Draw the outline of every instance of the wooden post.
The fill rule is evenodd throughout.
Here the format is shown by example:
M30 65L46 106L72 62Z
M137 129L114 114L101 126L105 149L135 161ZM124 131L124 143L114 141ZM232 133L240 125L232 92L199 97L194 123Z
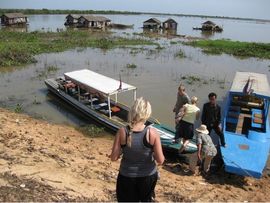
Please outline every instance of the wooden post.
M91 108L93 108L93 104L92 95L91 93L90 96Z
M134 89L133 92L133 98L135 102L136 99L136 89Z
M116 92L115 96L115 100L116 104L118 101L118 97L116 96L118 96Z
M110 120L111 118L111 111L110 100L110 96L108 96L108 104L109 116Z

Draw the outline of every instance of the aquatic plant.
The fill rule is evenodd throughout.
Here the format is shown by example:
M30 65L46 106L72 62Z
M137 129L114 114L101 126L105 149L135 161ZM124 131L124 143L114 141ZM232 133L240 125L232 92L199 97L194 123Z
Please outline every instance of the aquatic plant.
M176 44L178 43L175 41L170 41L170 43L171 45Z
M133 69L137 67L137 65L133 63L129 64L127 64L126 67L129 68Z
M177 58L186 58L186 57L185 53L181 50L179 51L176 53L175 53L174 57Z
M131 46L144 45L158 45L150 40L135 38L111 37L109 32L95 31L81 30L77 31L69 30L61 32L41 32L21 33L4 30L0 30L0 66L16 66L36 62L34 55L51 52L60 52L65 50L79 47L83 48L88 47L106 49L111 49L117 47ZM19 41L21 43L16 43Z
M270 59L270 43L260 43L248 42L244 42L225 40L196 40L198 41L183 42L183 44L202 48L203 52L207 54L214 54L216 55L224 53L233 55L241 58L254 57L260 58L263 59Z
M14 110L15 113L19 113L23 112L23 108L22 104L18 103L17 105L16 103L16 106Z
M42 103L41 102L37 100L36 96L35 95L33 103L34 105L38 105Z
M185 83L189 85L197 85L199 87L203 85L209 85L214 83L220 86L218 87L224 90L227 83L226 78L225 76L223 79L219 79L218 77L214 78L214 77L209 78L205 77L202 77L194 75L180 75L179 79L177 80L178 82L180 81Z
M56 72L59 68L55 65L47 65L47 63L44 64L44 69L42 70L38 70L36 71L37 75L38 78L41 79L46 78L50 75Z

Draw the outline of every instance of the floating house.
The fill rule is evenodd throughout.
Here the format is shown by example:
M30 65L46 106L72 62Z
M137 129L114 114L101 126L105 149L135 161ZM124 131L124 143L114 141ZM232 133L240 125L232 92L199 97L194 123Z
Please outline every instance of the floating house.
M174 20L170 18L169 19L163 22L163 29L170 30L176 30L177 28L177 22Z
M28 20L27 16L21 13L6 13L1 16L1 24L4 25L8 26L11 25L26 25L28 21Z
M111 20L105 17L101 16L85 15L83 16L81 16L78 20L78 27L95 28L101 29L102 28L109 26L111 24Z
M161 21L157 20L159 19L153 18L151 18L143 22L143 28L152 29L158 29L162 28Z
M72 14L70 14L66 16L66 21L64 25L69 26L74 26L78 25L78 19L83 15Z
M202 27L201 29L205 31L223 31L222 27L221 27L217 25L211 21L207 21L203 23L202 22Z

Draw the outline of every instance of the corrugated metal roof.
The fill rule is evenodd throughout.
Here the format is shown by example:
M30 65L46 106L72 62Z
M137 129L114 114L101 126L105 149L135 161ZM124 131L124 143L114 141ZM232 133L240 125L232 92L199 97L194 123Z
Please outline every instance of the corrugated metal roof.
M270 97L270 89L268 81L267 76L264 74L249 72L236 72L235 78L234 78L230 92L240 92L242 93L248 81L249 79L250 81L250 85L249 83L250 90L251 88L253 92L251 93L263 96Z
M169 23L174 22L172 23L177 23L174 19L170 18L163 22L164 23Z
M87 19L85 20L89 21L103 21L101 22L111 21L111 20L103 16L98 16L88 15L84 15L80 17Z
M159 24L161 24L161 20L160 22L159 20L155 18L151 18L145 21L144 22L144 23L151 22L155 22Z
M21 13L7 13L3 14L3 15L9 18L16 18L27 17L27 16Z
M84 15L76 14L70 14L66 16L66 19L69 15L70 16L75 19L77 19L81 17L82 16Z

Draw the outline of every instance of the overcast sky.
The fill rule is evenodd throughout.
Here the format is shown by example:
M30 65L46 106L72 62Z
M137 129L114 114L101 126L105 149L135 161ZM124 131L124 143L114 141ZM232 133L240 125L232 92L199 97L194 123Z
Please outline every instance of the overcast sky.
M270 19L270 0L0 0L0 8L31 8L40 9L44 8L51 9L65 9L88 10L110 10L129 11L152 12L164 13L183 14L192 14L205 15L218 16L241 17L251 18Z

